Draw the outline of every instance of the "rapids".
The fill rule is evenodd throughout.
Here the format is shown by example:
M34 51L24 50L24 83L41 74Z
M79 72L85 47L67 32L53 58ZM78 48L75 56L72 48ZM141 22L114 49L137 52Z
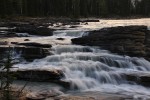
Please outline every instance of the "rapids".
M49 70L58 69L63 71L65 75L65 76L62 80L70 83L71 84L70 91L78 91L82 92L89 91L98 91L108 93L122 94L132 96L137 100L146 100L150 99L150 89L137 84L133 82L129 82L126 78L121 75L123 73L134 73L132 72L141 73L149 73L150 69L150 62L144 59L145 58L130 57L125 55L123 56L118 55L102 49L98 47L84 46L76 45L72 45L70 39L73 38L88 35L88 32L84 31L85 28L85 30L89 29L93 27L93 29L97 29L98 26L94 25L91 24L95 23L89 23L87 27L83 25L81 30L63 30L55 31L53 36L49 37L42 37L30 38L31 41L41 41L52 44L53 46L50 50L54 55L47 56L46 58L34 60L33 62L23 62L13 66L15 67L19 67L19 69L25 69L23 70L32 69L37 69L42 70L44 69ZM112 24L113 20L105 22L105 20L103 20L98 24L100 25L104 25L100 27L106 27L107 25L111 27L110 24L114 26L118 26L123 25L123 21L113 21L117 24ZM124 21L124 25L132 25L137 24L137 22L133 23L129 21L128 23ZM60 43L55 39L60 37L66 39ZM141 19L138 20L140 23L137 25L143 24L144 22L140 22ZM150 26L147 22L146 21L147 26ZM55 42L57 41L57 43L52 43L50 42ZM148 19L143 19L146 20L150 20ZM54 40L56 41L51 41Z

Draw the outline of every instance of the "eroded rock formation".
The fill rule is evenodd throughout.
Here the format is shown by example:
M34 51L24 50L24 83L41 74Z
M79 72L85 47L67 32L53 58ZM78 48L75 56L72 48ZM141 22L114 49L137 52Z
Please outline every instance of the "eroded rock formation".
M124 26L120 26L118 27L106 28L99 30L89 32L89 34L90 35L79 38L72 39L73 44L86 45L95 46L99 46L104 49L110 50L112 52L125 55L140 57L143 57L149 60L150 60L149 55L150 57L150 32L147 28L146 26L128 26L122 27Z

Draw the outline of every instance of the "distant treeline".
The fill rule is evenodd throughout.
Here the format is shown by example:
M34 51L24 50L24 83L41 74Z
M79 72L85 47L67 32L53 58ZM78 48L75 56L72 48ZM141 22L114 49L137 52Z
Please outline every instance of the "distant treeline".
M150 16L150 0L0 0L0 16L43 16L57 16L76 17L102 17L121 16ZM135 1L134 3L132 2Z

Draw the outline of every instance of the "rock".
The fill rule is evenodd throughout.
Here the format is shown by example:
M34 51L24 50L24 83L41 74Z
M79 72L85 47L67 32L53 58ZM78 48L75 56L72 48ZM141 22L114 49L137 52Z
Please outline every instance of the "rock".
M47 50L43 49L44 48L34 47L0 47L0 57L4 58L2 57L7 55L6 54L9 49L16 52L17 53L22 55L20 56L24 58L28 61L33 61L35 59L40 59L46 57L48 55L49 55Z
M31 93L26 96L27 100L44 100L51 97L55 97L60 95L63 94L61 91L52 89L53 90L47 91L37 92L33 92Z
M37 93L29 93L28 95L27 93L26 100L45 100L47 98Z
M29 46L36 47L49 48L53 47L49 44L44 44L33 42L29 42L27 43L18 43L17 45Z
M11 37L22 36L26 36L25 34L21 34L24 33L32 35L48 36L54 35L53 34L53 29L48 28L48 25L44 25L40 24L43 22L35 22L33 23L29 21L29 22L20 21L18 22L14 21L16 22L4 22L4 23L3 27L7 27L6 28L5 30L0 30L2 31L6 31L6 35L5 33L4 37Z
M147 49L150 44L149 37L150 39L150 32L147 28L146 26L126 26L122 27L121 26L117 27L105 28L103 29L89 32L89 35L87 36L82 37L78 38L72 39L72 43L74 44L85 45L95 46L99 46L104 49L110 50L112 52L125 55L141 57L149 58L148 56L148 52L149 50Z
M0 42L0 45L8 45L8 42L6 41L2 42Z
M48 100L133 100L133 97L131 96L122 95L118 93L119 94L111 94L107 93L97 92L98 91L94 92L93 91L91 92L76 92L72 94L59 96L52 99L45 99Z
M31 35L36 35L45 36L49 36L53 35L53 30L45 27L41 27L29 25L27 26L20 26L14 29L13 32L25 33L29 33Z
M65 38L57 38L57 40L65 40Z
M24 41L31 41L28 39L24 39Z
M62 71L58 70L46 71L48 70L38 70L34 69L36 70L19 70L15 73L18 73L16 74L16 78L19 80L26 80L40 82L48 82L57 81L64 77L64 75Z
M33 81L38 82L55 82L56 83L58 81L62 81L60 79L64 77L64 73L60 70L48 70L50 71L44 70L34 69L28 70L24 70L18 69L20 70L14 71L9 72L12 73L17 80L22 80L31 81L35 82ZM2 72L2 74L4 73L6 72Z
M11 44L18 44L18 42L11 42Z
M27 61L31 61L35 59L39 59L43 58L47 56L47 53L45 53L43 48L38 48L40 47L36 48L38 47L26 47L22 49L22 57L26 59Z
M101 22L97 19L75 19L77 20L72 20L72 22Z
M76 28L81 26L77 26L73 25L75 26L71 26L68 28Z
M127 80L141 85L143 86L150 87L150 74L149 73L137 72L133 72L131 73L122 73L122 75L126 77Z

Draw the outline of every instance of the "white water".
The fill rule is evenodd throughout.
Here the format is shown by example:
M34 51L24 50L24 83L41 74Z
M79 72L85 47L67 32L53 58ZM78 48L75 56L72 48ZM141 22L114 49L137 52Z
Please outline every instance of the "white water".
M71 89L73 90L88 91L98 91L112 93L117 93L129 95L132 95L136 97L141 96L139 97L145 98L149 98L150 96L150 90L138 85L135 85L135 83L131 84L123 77L122 78L121 73L130 73L134 72L138 73L142 72L147 73L150 71L150 62L149 62L142 58L133 58L126 56L121 56L112 54L106 50L102 50L98 48L94 47L83 46L75 45L56 45L51 48L54 54L43 59L37 60L31 63L21 64L15 65L15 67L19 67L21 69L26 69L24 70L30 69L51 70L58 69L63 71L65 75L65 78L61 80L63 80L71 83Z
M148 73L150 70L150 63L142 58L137 58L125 57L117 55L112 54L107 51L103 50L99 50L98 48L72 45L58 45L53 47L54 55L46 57L46 58L38 60L35 60L34 62L26 64L19 64L14 67L20 67L20 69L26 69L24 70L31 69L39 69L44 70L42 69L51 70L56 69L63 70L65 77L63 80L71 83L71 89L77 89L81 91L98 91L112 93L117 93L129 95L138 96L150 97L150 90L138 85L133 84L129 84L127 80L125 79L126 78L121 76L121 73L133 73L131 72L142 73L140 72Z
M137 84L133 82L127 82L126 77L122 76L123 72L125 74L135 73L138 75L137 76L141 74L149 74L150 68L150 62L149 62L142 58L131 57L127 56L121 56L114 54L113 54L106 50L103 50L97 47L93 47L76 45L70 45L71 41L70 40L71 38L80 37L88 34L89 33L83 31L86 30L93 30L105 27L119 26L136 25L145 25L150 26L149 22L143 21L145 20L149 21L149 19L138 19L136 20L130 20L126 21L120 20L103 20L99 23L89 23L89 25L82 25L81 29L71 30L61 30L54 32L54 36L48 37L40 37L32 38L34 37L29 38L31 42L32 41L36 42L49 43L53 45L52 49L50 51L54 53L54 55L48 56L47 57L42 59L36 60L30 63L27 63L27 62L15 65L14 67L18 67L25 70L29 69L50 70L58 69L63 71L66 77L61 80L63 80L71 83L71 90L84 91L99 91L109 93L123 94L131 96L135 98L135 100L148 100L149 97L150 99L150 89ZM56 40L56 38L61 38L59 37L64 38L66 39L63 41ZM138 99L138 98L142 98L143 99Z

